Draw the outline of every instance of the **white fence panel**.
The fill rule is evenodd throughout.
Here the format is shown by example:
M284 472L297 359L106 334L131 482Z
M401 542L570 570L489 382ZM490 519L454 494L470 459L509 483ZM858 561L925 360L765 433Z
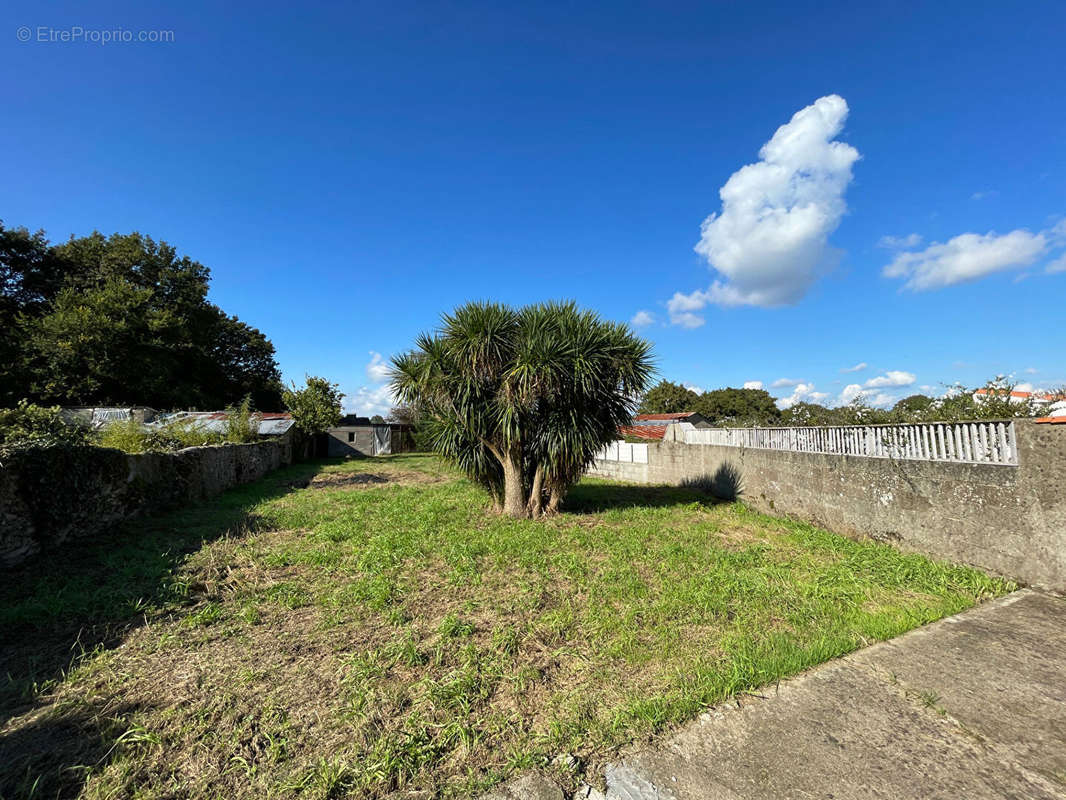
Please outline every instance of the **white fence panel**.
M605 460L622 462L648 464L648 444L630 443L622 441L616 441L607 445L595 455L595 460Z
M982 422L791 428L722 428L687 430L684 434L686 444L727 446L883 458L938 461L1016 466L1018 462L1015 428L1012 421Z

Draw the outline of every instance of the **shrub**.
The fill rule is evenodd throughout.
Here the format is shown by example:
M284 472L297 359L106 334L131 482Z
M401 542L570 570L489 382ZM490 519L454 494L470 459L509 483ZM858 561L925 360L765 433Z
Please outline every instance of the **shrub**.
M285 390L283 394L284 403L291 413L297 428L305 434L312 435L323 432L337 424L341 418L343 393L339 391L338 385L318 376L307 376L305 389L297 389L294 383L291 389Z
M238 405L229 407L225 411L227 415L223 437L225 443L247 443L257 441L259 437L258 432L261 416L252 412L251 398L246 396Z
M97 434L97 444L102 447L116 449L129 453L142 453L153 449L150 445L150 434L140 422L131 417L125 420L108 423Z
M59 407L42 407L22 399L15 408L0 409L0 452L9 452L15 449L29 447L72 446L83 446L91 443L91 433L88 427L75 420L64 417Z

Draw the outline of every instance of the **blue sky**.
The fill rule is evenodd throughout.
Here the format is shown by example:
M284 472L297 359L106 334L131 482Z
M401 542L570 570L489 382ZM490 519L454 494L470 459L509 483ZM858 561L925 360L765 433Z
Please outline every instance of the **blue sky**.
M1066 384L1062 337L1066 283L1066 97L1065 3L814 4L801 12L782 4L631 4L389 3L286 4L8 3L0 36L0 73L5 99L0 217L7 224L46 229L55 241L92 231L140 231L166 240L213 270L212 300L264 331L275 343L286 380L319 373L343 384L353 410L382 411L389 401L374 357L400 352L445 311L471 298L521 303L572 297L612 319L644 321L663 377L707 388L758 381L779 397L837 402L861 388L882 403L920 389L958 381L974 385L999 372L1038 386ZM173 31L170 42L84 42L114 31ZM75 27L83 29L80 41L48 41Z

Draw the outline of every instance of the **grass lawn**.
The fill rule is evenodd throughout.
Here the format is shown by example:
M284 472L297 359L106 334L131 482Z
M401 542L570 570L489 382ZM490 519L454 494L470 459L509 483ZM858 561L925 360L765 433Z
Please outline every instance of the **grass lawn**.
M545 522L514 521L489 514L486 494L428 456L406 456L294 466L200 506L128 524L111 539L70 548L0 580L0 762L0 797L234 798L468 795L526 768L544 768L572 786L583 768L724 698L960 610L1014 587L980 573L753 512L740 504L717 504L694 489L628 486L588 479L573 491L564 514Z

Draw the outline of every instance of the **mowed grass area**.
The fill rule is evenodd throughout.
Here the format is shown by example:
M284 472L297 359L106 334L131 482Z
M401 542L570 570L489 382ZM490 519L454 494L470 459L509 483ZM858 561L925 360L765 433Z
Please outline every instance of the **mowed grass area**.
M573 786L583 767L727 697L952 613L1014 588L980 573L756 513L739 503L720 504L692 489L628 486L587 479L573 491L564 514L545 522L515 521L488 514L486 494L429 456L407 456L292 467L203 505L127 525L108 541L70 548L0 582L0 674L8 674L0 700L0 796L182 798L461 796L475 793L525 768L541 768Z

